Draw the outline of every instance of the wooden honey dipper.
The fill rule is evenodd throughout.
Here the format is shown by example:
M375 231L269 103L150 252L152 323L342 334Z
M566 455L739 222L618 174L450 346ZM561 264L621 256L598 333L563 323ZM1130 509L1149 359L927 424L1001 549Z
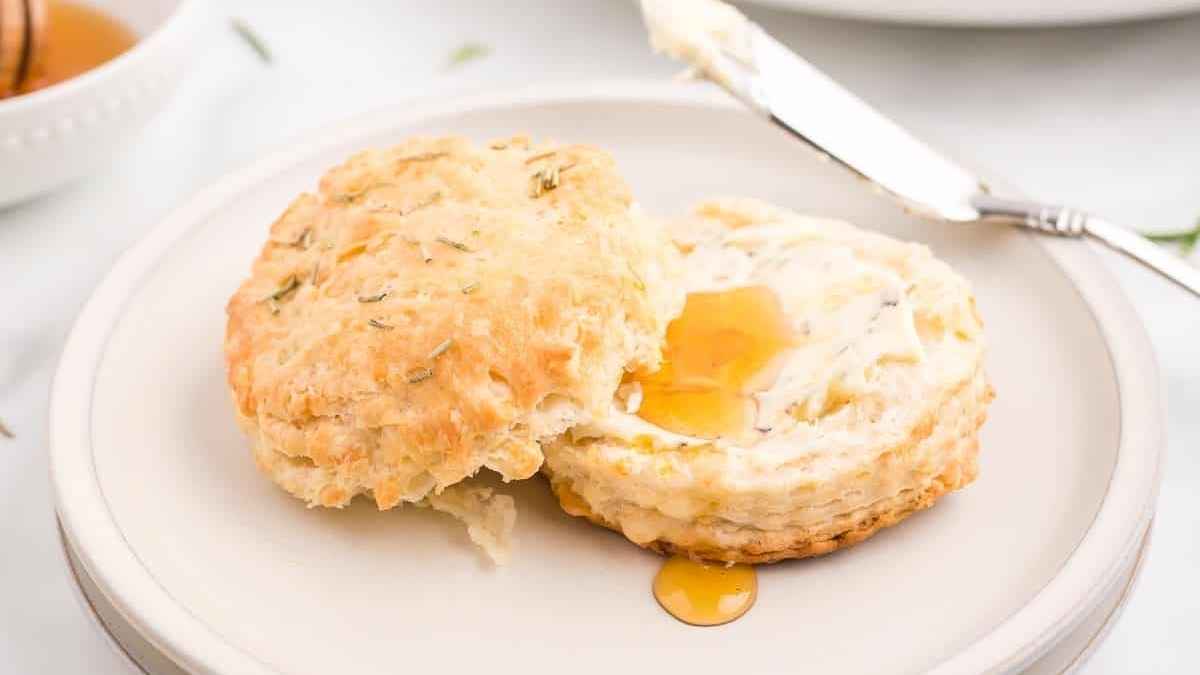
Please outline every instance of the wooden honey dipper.
M35 79L46 50L47 13L45 0L0 0L0 99L24 91Z

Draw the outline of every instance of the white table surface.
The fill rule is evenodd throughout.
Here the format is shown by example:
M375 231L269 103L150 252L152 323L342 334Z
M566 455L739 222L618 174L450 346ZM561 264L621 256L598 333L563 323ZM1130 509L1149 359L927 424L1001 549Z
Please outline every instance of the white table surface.
M0 213L0 417L18 436L0 444L0 673L124 673L76 606L57 558L46 450L47 398L58 355L75 313L116 258L172 207L207 183L308 129L387 103L410 98L541 82L611 78L668 77L675 69L648 52L632 4L621 0L377 2L212 2L213 21L201 42L202 57L167 109L138 141L99 174L54 195ZM1188 227L1200 216L1200 16L1110 27L1031 31L943 30L848 22L753 9L751 14L819 65L904 124L972 158L1032 195L1092 209L1122 221L1167 230ZM1137 306L1158 351L1169 407L1169 457L1152 550L1141 581L1121 621L1086 669L1096 674L1200 672L1200 583L1200 361L1200 304L1113 255L1104 256ZM249 20L275 53L274 65L263 65L228 28L225 18L234 13ZM444 67L449 52L468 40L490 45L490 56L454 69Z

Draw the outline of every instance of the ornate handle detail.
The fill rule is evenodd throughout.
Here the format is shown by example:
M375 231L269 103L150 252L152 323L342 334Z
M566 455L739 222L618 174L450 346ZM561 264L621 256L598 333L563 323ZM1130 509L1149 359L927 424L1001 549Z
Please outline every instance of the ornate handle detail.
M978 211L980 221L1016 224L1054 235L1073 237L1089 236L1140 263L1200 298L1200 271L1164 249L1134 232L1074 209L1022 201L1001 199L985 194L978 194L972 200L972 204Z
M1084 212L1064 207L1042 206L1038 212L1036 218L1031 214L1026 218L1025 225L1050 233L1064 236L1077 237L1085 233L1085 227L1088 217Z

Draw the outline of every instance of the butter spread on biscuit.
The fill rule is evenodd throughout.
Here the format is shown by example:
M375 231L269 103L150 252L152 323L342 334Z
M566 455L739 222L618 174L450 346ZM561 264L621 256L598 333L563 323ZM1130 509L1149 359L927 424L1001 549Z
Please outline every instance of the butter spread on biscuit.
M717 439L730 446L753 447L764 437L786 435L786 430L835 411L842 403L870 394L869 371L886 362L920 362L924 356L905 282L895 270L856 254L853 244L828 235L828 221L757 224L730 230L712 239L695 242L687 260L689 298L683 315L669 326L663 367L656 372L631 375L625 380L642 385L639 406L628 406L628 388L619 389L614 414L573 432L576 438L611 435L655 447L702 445Z

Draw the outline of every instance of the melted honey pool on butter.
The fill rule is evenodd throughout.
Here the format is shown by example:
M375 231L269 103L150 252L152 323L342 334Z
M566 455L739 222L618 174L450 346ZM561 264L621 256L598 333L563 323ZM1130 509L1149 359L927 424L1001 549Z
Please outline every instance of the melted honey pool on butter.
M641 384L643 396L637 415L655 425L675 433L708 439L743 436L752 427L754 411L752 394L771 385L772 365L782 353L794 344L793 333L775 292L761 285L715 292L693 293L688 296L683 313L668 326L663 363L659 371L632 375L625 379Z

